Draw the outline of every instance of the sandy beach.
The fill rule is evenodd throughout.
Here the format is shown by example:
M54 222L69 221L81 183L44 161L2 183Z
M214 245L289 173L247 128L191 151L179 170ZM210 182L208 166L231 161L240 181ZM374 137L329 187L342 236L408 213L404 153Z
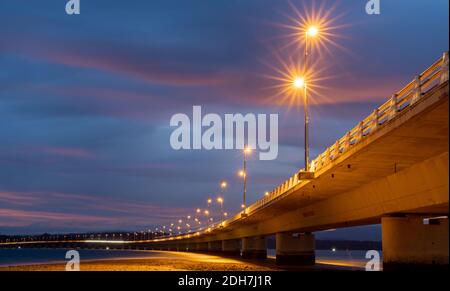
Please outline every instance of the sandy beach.
M269 263L254 263L237 259L220 257L208 254L160 251L147 251L153 256L146 256L144 251L142 257L136 258L121 258L80 261L80 271L274 271L279 269ZM65 264L61 263L53 264L42 264L0 267L0 271L65 271Z
M275 260L275 256L270 256L265 260L245 260L238 257L223 257L216 255L204 253L198 253L167 251L132 251L132 258L129 253L124 254L119 251L110 251L107 257L93 259L89 259L88 252L81 252L80 271L278 271L282 270L307 271L342 270L364 270L364 262L359 260L330 258L317 258L315 266L299 266L295 267L291 266L277 266ZM49 261L40 263L25 263L8 266L0 266L0 271L65 271L65 261L61 261L55 262Z

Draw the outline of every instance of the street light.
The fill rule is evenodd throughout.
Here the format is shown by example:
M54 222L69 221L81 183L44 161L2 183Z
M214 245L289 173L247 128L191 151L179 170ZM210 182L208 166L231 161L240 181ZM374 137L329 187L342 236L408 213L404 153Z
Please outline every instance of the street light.
M204 210L204 213L206 217L207 221L207 225L209 226L209 221L208 217L210 213L209 210Z
M218 197L217 200L217 201L220 205L220 209L222 218L222 222L224 220L223 207L223 203L224 201L222 197Z
M223 217L223 198L222 198L224 195L225 190L227 186L227 182L226 181L222 181L220 185L221 189L221 197L218 197L217 200L220 204L221 206L222 221L224 220Z
M304 87L305 83L305 81L303 77L295 77L293 81L293 85L295 88L300 89Z
M298 90L303 88L304 92L304 115L305 137L305 158L304 156L305 162L305 172L309 172L309 121L308 102L307 89L307 85L304 78L297 77L294 81L294 85ZM309 38L313 38L319 35L319 31L318 27L313 25L314 26L310 26L306 29L305 38L304 63L304 75L308 74L308 62L309 48L308 46L309 42Z
M242 178L243 177L244 184L243 189L243 202L242 206L243 210L242 216L246 216L245 210L246 208L247 202L246 204L246 199L247 185L246 187L247 179L247 155L251 154L252 150L251 148L246 145L244 148L243 153L244 157L243 170L240 171L239 174Z
M205 215L207 211L208 214L209 215L211 207L210 209L210 207L212 203L212 199L210 198L208 198L207 201L207 210L205 211Z
M308 36L313 37L315 37L319 32L319 30L317 26L310 26L307 31L308 32L306 32Z
M227 182L226 181L222 181L221 184L221 188L224 189L227 187Z

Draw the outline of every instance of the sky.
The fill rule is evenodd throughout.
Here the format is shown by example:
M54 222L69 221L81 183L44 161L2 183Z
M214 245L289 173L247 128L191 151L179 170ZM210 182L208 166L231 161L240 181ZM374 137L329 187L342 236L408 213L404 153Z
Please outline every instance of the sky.
M324 1L245 0L141 0L131 1L81 0L81 15L66 15L64 0L0 0L0 234L29 234L47 232L69 232L149 229L172 222L206 206L206 199L220 194L220 181L226 180L229 186L223 194L225 210L231 213L238 211L242 198L242 180L236 174L242 166L242 152L235 150L173 150L170 145L170 118L177 113L192 114L192 106L200 105L205 113L279 113L279 152L277 160L261 161L253 154L248 161L248 200L252 203L303 167L303 107L290 105L280 93L280 70L301 56L301 49L294 39L296 22L306 15L326 15L329 21L327 41L311 50L310 57L316 80L311 99L311 156L315 157L436 60L448 49L448 0L381 0L381 15L368 15L365 11L366 0ZM325 232L326 238L379 239L379 225L351 230Z

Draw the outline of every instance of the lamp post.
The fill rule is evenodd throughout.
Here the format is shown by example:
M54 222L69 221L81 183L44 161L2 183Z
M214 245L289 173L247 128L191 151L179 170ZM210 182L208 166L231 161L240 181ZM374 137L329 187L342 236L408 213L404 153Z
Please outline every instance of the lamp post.
M196 215L194 219L197 224L197 228L200 228L200 223L201 225L200 221L201 215L201 210L202 209L198 208L196 210Z
M304 130L305 138L304 136L305 146L304 158L305 160L305 172L309 172L309 118L308 101L307 88L307 84L303 78L303 81L297 80L299 84L293 84L298 88L302 87L304 92ZM317 36L320 30L315 26L310 26L305 33L305 38L304 61L304 78L305 78L308 72L308 67L309 45L309 39Z
M219 197L218 196L217 201L219 204L220 205L221 217L222 223L224 219L223 204L224 201L222 197Z
M221 189L221 195L217 200L220 204L221 205L221 209L222 221L224 220L223 213L223 207L224 193L227 186L227 182L226 181L222 181L220 185Z
M243 178L243 204L241 205L243 209L243 211L242 216L246 216L246 210L247 202L246 204L247 188L247 154L248 156L251 152L251 148L247 146L245 146L243 152L244 157L243 170L239 173Z
M212 199L210 198L208 198L207 201L207 214L209 217L209 215L211 211L211 207L210 207L212 203ZM211 223L211 222L208 217L208 225L208 227ZM212 221L212 217L211 215L211 219ZM206 210L205 213L206 215Z
M209 228L210 223L209 216L210 213L209 210L205 210L204 213L206 217L207 221L207 225Z

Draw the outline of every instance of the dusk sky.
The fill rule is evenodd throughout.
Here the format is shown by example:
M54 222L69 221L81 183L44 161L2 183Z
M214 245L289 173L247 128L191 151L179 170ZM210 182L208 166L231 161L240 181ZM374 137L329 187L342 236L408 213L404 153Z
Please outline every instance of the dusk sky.
M329 15L332 41L312 51L310 57L320 79L311 100L311 157L315 157L436 60L448 49L448 0L381 0L381 15L368 15L365 11L366 0L321 1L247 0L143 0L129 1L81 0L81 15L65 14L65 0L0 0L0 234L147 229L166 224L192 213L198 207L205 207L207 197L216 197L220 192L219 181L226 180L229 186L224 195L226 210L233 214L239 209L242 198L242 180L236 173L242 166L242 152L237 150L173 150L170 145L170 118L177 113L192 114L192 106L201 105L204 113L279 113L279 155L275 161L260 161L254 153L248 163L248 202L254 202L303 167L303 108L283 102L276 85L277 68L282 70L283 63L301 56L300 49L292 43L292 29L298 16L314 10ZM326 237L377 239L379 232L375 226L349 233L327 231Z

